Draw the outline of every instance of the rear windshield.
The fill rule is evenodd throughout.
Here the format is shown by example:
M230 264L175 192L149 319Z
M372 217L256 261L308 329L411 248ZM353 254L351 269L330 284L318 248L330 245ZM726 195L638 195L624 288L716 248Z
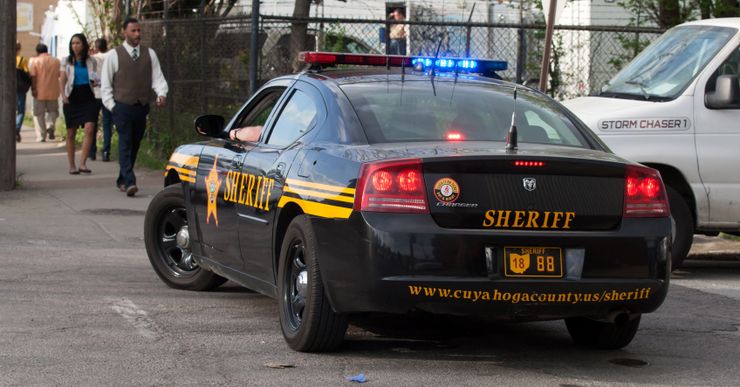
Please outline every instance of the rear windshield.
M437 81L433 84L429 81L391 81L348 84L340 86L352 104L371 143L383 143L452 140L457 141L505 141L511 122L512 111L514 107L513 88L499 85L458 81ZM559 107L545 96L519 88L516 106L516 121L519 142L563 145L578 147L590 147L581 133Z

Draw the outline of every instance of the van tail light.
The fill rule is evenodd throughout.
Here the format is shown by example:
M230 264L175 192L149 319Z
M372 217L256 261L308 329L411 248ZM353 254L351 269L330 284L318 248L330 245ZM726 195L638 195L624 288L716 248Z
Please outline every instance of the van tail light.
M667 198L667 193L659 172L654 169L642 166L628 165L625 172L625 181L624 204L623 217L666 217L670 215L670 207Z
M361 168L355 196L354 209L359 211L407 213L429 213L421 161L417 159L410 160L399 160L387 162L375 162L363 164Z

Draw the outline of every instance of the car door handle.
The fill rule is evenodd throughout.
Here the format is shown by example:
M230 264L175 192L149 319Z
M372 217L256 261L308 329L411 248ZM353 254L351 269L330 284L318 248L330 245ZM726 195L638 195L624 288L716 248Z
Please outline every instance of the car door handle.
M243 164L242 158L241 156L237 156L233 158L232 162L232 166L237 169L241 168Z

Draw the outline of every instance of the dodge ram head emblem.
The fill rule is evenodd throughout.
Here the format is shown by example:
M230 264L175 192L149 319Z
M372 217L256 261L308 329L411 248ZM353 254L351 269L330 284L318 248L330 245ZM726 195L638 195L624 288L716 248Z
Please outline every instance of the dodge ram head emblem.
M534 178L523 178L523 184L524 188L528 191L534 191L536 188L536 179Z

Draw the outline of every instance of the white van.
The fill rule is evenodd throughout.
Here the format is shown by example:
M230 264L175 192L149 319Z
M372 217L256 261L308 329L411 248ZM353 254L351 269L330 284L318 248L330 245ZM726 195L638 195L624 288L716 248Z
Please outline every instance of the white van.
M679 267L689 250L695 233L715 235L720 231L740 235L740 83L740 18L723 18L684 23L669 30L647 48L612 79L598 95L574 99L563 103L595 132L616 154L660 170L668 190L672 214L675 220L673 252L673 268Z

